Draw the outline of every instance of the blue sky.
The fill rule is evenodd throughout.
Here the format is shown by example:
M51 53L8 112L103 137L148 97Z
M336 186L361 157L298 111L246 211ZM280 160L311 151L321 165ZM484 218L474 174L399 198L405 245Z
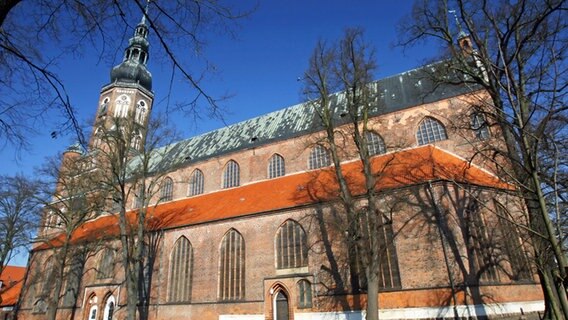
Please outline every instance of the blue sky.
M240 22L235 39L224 34L207 37L207 46L202 53L211 63L215 64L218 73L207 76L204 86L213 95L229 92L235 95L223 104L226 110L224 118L227 125L302 102L300 93L301 83L297 81L307 67L307 61L318 39L333 41L340 38L345 27L363 27L366 33L366 39L375 47L378 66L376 79L415 68L436 54L437 48L427 44L404 52L399 48L392 48L397 39L396 26L401 18L411 12L412 1L340 0L309 0L299 1L259 0L258 9L250 16ZM101 87L109 82L110 69L121 60L120 54L113 63L100 63L96 54L89 55L87 51L81 55L66 57L58 65L58 71L68 90L72 102L78 111L78 118L82 124L88 125L95 113ZM17 157L15 151L9 148L0 151L2 162L0 174L33 173L33 168L39 166L45 158L63 150L76 139L70 135L52 139L49 134L56 129L49 124L38 123L36 127L39 134L31 140L31 150L23 152ZM155 98L154 111L163 112L171 109L173 103L189 98L188 90L175 82L169 107L165 101L170 75L168 66L158 63L163 60L153 59L151 47L149 66L153 76ZM224 126L221 120L204 118L197 121L191 118L185 118L180 114L171 114L169 118L184 138ZM20 256L13 263L25 265L25 257ZM150 46L158 44L150 34ZM140 17L133 13L132 22L138 21ZM126 48L124 42L118 52ZM249 4L253 1L242 1Z

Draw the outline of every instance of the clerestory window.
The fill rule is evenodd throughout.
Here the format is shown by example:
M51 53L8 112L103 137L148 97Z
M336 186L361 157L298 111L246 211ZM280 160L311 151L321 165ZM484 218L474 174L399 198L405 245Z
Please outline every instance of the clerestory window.
M319 145L315 145L312 149L309 156L309 169L311 170L328 166L332 163L331 162L328 150L323 147Z
M284 159L281 155L277 154L274 154L270 159L268 168L269 178L274 178L279 177L285 175L285 164Z
M367 141L367 145L369 156L372 156L386 153L386 147L384 141L381 136L375 133L371 132L366 132L365 136Z
M226 164L223 177L223 188L228 188L235 187L240 185L240 171L238 163L233 160L231 160Z
M201 194L204 192L204 176L201 170L197 169L195 169L191 175L189 181L189 187L188 194L189 196L193 196Z
M445 127L441 122L433 118L429 117L425 117L422 121L419 126L416 134L418 145L423 145L431 143L448 139Z

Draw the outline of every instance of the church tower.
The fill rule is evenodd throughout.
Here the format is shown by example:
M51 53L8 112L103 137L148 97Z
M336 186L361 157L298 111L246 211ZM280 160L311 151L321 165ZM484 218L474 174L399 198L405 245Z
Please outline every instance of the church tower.
M131 147L140 150L143 144L146 134L149 115L153 105L152 77L147 68L147 64L149 56L149 43L147 39L149 29L146 23L146 12L140 23L136 26L134 34L129 40L122 62L111 70L110 77L111 82L102 88L99 100L98 108L89 146L92 149L101 147L102 141L100 137L106 132L116 129L117 124L123 132L127 128L129 134Z

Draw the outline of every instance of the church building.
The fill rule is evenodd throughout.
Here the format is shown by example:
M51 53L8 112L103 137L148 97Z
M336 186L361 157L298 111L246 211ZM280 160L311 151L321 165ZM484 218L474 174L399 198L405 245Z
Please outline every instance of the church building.
M148 229L153 237L151 262L145 261L142 268L146 274L139 303L148 305L146 319L297 320L364 319L367 299L365 278L357 271L357 254L346 243L346 226L338 223L345 214L335 192L337 182L328 148L319 142L324 132L313 103L302 103L190 138L166 144L153 152L144 178L147 201L141 201L140 190L127 178L126 216L135 219L144 207ZM519 226L527 217L514 185L499 177L499 168L475 154L486 144L503 144L500 131L479 109L479 100L488 98L482 89L463 85L435 85L429 76L442 64L431 64L370 83L379 98L368 123L367 142L381 208L382 227L376 231L381 243L378 302L380 319L497 318L544 311L543 296L534 267L529 236ZM56 319L101 320L126 318L127 292L123 265L118 212L111 197L99 202L92 194L81 198L68 195L53 200L55 204L67 200L88 207L103 203L107 209L88 213L80 225L69 229L70 220L52 210L45 210L44 223L32 252L17 311L18 319L46 319L51 313ZM102 87L88 151L76 145L65 152L63 163L89 161L89 171L111 176L99 155L115 151L103 137L109 131L129 136L126 155L142 153L148 141L154 96L151 73L146 69L149 57L148 26L143 18L129 42L122 62L111 70L110 83ZM353 144L347 141L341 151L344 158L341 167L361 208L366 208L364 174ZM88 251L79 261L74 253L61 260L56 254L81 247ZM341 109L344 100L341 92L331 96L331 106ZM338 111L338 130L349 132L349 125ZM85 182L87 175L76 174L73 179ZM59 286L54 279L64 276Z

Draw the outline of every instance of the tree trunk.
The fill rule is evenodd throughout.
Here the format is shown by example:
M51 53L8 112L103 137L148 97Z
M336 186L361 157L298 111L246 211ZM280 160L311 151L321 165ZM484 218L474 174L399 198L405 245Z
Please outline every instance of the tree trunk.
M366 272L368 280L367 281L367 299L366 316L366 320L378 320L379 318L378 312L379 308L378 301L378 293L379 285L378 278L375 272L368 267Z
M530 186L531 191L525 187L520 189L528 212L531 229L544 236L546 240L533 234L531 236L535 250L535 255L539 256L548 251L545 243L549 243L555 256L559 264L560 268L564 268L566 259L559 248L558 241L554 233L550 219L547 215L548 213L536 169L530 162L531 154L527 154L529 149L527 139L521 139L521 146L516 141L515 136L509 124L503 120L499 120L499 125L502 131L511 165L515 178L526 186ZM550 283L544 283L541 276L541 287L545 295L550 290L554 290L556 294L549 295L550 301L549 302L550 308L554 311L561 311L557 308L561 308L564 320L568 318L568 302L564 285L555 279L548 279L558 284L552 287ZM499 94L499 90L493 88L493 92L490 92L493 104L499 116L498 119L506 119L506 115L504 111L503 103ZM547 259L537 259L538 267L544 270L544 274L555 269Z
M544 319L563 319L562 313L558 304L558 299L557 299L555 290L553 286L553 281L551 281L550 273L546 271L539 270L538 275L544 292L545 300L545 312Z
M129 271L126 277L127 285L127 299L126 314L127 312L126 319L129 320L136 320L137 303L138 299L137 280L137 276L135 276L135 272L129 267Z
M57 260L54 265L57 271L57 275L51 279L44 279L47 281L54 281L54 289L49 298L49 302L46 317L46 319L51 320L56 320L57 312L59 304L59 299L61 294L61 290L63 282L65 268L69 246L69 242L70 240L68 236L61 250L61 252Z

